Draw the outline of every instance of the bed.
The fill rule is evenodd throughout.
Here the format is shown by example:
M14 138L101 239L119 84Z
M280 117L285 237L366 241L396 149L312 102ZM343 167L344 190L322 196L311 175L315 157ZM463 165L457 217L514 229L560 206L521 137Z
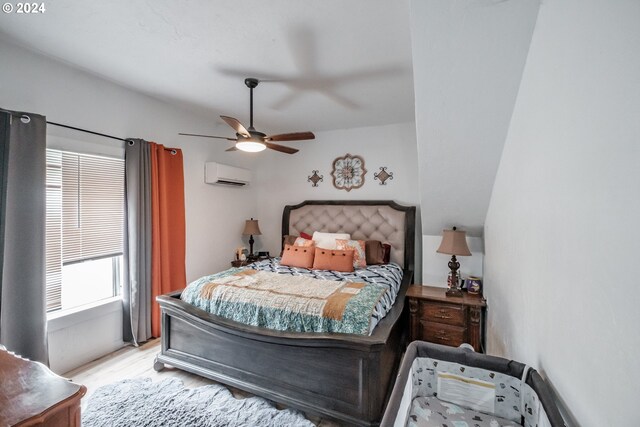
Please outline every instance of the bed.
M338 420L343 424L367 426L379 425L384 407L391 391L402 351L407 342L408 318L404 305L405 293L413 278L415 227L415 207L400 205L392 201L306 201L297 205L284 207L281 235L298 235L302 232L317 231L350 233L352 239L385 241L391 244L391 260L403 268L402 281L394 304L369 335L286 332L246 325L209 313L181 300L179 291L158 297L162 319L161 349L153 367L159 371L167 364L220 382L310 413Z
M530 427L561 427L565 425L548 386L538 372L518 362L488 355L474 353L472 348L454 348L415 340L407 347L393 391L382 421L382 427L456 427L460 426L499 427L525 426Z

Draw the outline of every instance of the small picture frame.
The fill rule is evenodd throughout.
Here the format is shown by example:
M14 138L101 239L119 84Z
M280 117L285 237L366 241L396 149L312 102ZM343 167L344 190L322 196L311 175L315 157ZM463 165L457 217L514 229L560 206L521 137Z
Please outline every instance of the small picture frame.
M244 247L237 247L235 253L235 259L238 260L242 261L246 260L246 258L248 254L248 250Z
M482 280L480 277L470 276L466 279L465 283L466 283L467 292L472 295L482 295Z

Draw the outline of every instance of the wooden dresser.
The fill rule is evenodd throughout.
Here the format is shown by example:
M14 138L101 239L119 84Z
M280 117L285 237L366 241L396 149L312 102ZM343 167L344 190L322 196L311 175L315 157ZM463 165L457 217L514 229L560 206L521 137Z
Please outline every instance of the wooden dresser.
M50 427L80 427L80 402L86 391L85 386L75 384L55 374L42 364L24 359L0 349L0 426L33 426L40 425Z
M412 285L406 295L409 303L410 319L410 341L420 340L457 347L463 343L469 343L478 352L484 352L484 322L486 306L486 301L481 296L468 294L464 291L462 297L446 297L446 288L417 285Z

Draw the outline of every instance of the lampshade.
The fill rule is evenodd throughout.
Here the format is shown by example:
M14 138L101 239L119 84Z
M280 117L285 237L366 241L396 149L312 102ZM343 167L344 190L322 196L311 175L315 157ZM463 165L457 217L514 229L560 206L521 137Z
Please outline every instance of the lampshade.
M460 256L470 256L471 254L467 245L466 238L466 232L457 230L454 226L452 230L443 230L443 237L440 246L437 250L438 253Z
M261 235L261 232L259 228L258 222L259 221L252 218L250 220L246 220L244 229L243 234L244 235Z
M266 149L266 145L264 143L255 141L247 140L245 141L241 141L237 142L235 146L239 150L247 152L258 152L262 151Z

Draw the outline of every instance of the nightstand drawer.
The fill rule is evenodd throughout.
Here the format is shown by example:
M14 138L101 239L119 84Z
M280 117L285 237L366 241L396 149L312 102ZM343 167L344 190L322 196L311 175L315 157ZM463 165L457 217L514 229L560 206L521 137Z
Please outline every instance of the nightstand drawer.
M421 321L422 337L423 340L436 343L452 346L458 346L466 341L466 328L462 327L454 326L426 321Z
M483 327L485 315L486 302L480 295L470 295L465 292L460 296L446 296L446 288L417 285L412 285L407 292L407 299L409 304L410 326L410 340L422 340L450 346L458 346L463 343L470 343L478 353L484 351L483 344Z
M420 318L429 321L451 325L462 326L466 326L466 311L464 306L460 305L442 303L427 301L423 301L420 305Z

